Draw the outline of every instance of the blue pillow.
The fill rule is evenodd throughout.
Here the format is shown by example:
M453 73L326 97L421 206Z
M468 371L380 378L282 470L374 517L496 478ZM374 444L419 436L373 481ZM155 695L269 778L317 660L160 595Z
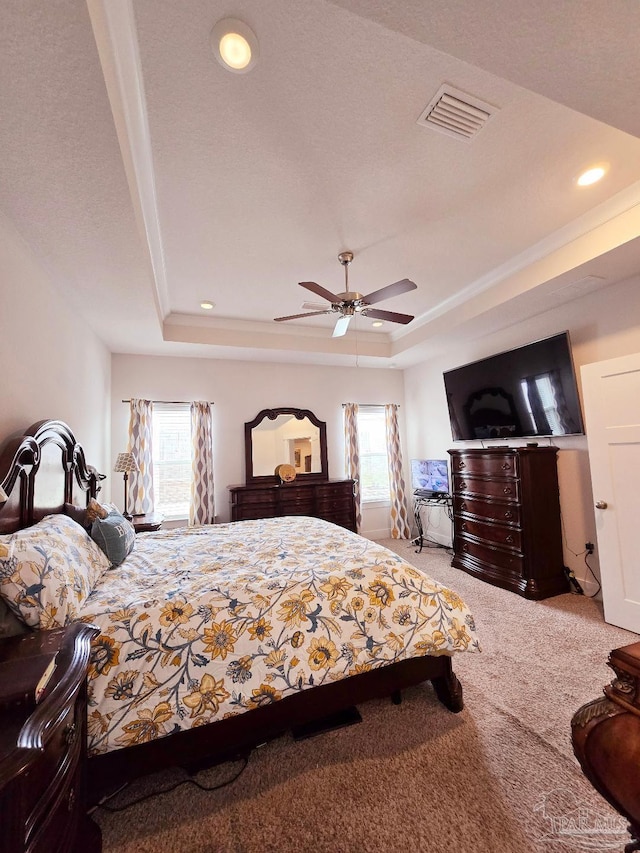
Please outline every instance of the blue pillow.
M116 511L112 511L104 518L96 518L91 527L91 537L106 555L110 562L112 567L120 565L133 549L135 544L135 531L131 523Z

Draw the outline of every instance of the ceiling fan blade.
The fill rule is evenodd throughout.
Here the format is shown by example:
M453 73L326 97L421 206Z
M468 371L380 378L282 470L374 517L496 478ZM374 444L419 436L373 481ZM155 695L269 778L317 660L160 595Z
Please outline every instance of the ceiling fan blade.
M365 308L361 313L368 317L371 317L376 319L385 320L397 323L406 324L410 323L414 318L414 316L406 314L376 309L371 309Z
M307 317L334 313L333 309L329 309L325 310L303 313L292 315L282 317L274 318L274 321L284 321Z
M345 335L349 326L351 319L352 315L343 315L339 317L333 332L332 337L339 337Z
M368 295L363 297L364 304L374 304L385 299L393 297L417 288L417 285L412 281L405 278L375 291Z
M315 282L299 282L299 285L328 300L333 303L337 303L341 302L340 298Z

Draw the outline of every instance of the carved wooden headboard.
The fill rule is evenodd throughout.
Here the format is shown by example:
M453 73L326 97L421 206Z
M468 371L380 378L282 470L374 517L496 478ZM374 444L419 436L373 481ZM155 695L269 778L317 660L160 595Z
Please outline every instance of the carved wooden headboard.
M69 503L84 507L100 490L99 482L106 477L86 463L83 449L77 442L69 427L60 420L44 420L35 423L22 433L11 435L0 448L0 485L9 498L4 504L0 503L0 533L8 533L32 525L48 514L64 512L64 504Z

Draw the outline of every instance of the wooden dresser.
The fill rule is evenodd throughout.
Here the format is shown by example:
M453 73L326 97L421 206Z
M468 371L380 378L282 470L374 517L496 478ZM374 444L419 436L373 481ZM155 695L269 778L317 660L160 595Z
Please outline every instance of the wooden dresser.
M235 521L291 515L305 515L319 518L335 523L356 533L356 522L353 479L340 480L312 481L296 481L289 483L271 483L229 486L231 501L231 520Z
M556 447L540 447L494 448L450 450L454 520L454 556L452 565L493 584L518 593L527 598L540 599L569 591L563 560Z
M56 666L43 698L37 705L17 704L0 712L0 810L2 828L0 832L0 853L27 851L31 853L99 853L101 846L100 830L85 814L85 792L87 704L86 682L91 640L99 629L80 623L75 623L67 628L38 632L4 640L0 644L0 659L4 667L19 666L27 657L57 652Z

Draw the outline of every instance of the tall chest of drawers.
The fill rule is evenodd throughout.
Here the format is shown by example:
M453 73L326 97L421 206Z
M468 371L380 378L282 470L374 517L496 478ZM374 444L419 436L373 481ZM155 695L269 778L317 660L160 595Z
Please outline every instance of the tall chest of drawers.
M557 447L494 448L450 450L454 520L454 554L452 565L493 584L513 591L531 599L543 599L569 590L563 560L560 509L557 470Z

